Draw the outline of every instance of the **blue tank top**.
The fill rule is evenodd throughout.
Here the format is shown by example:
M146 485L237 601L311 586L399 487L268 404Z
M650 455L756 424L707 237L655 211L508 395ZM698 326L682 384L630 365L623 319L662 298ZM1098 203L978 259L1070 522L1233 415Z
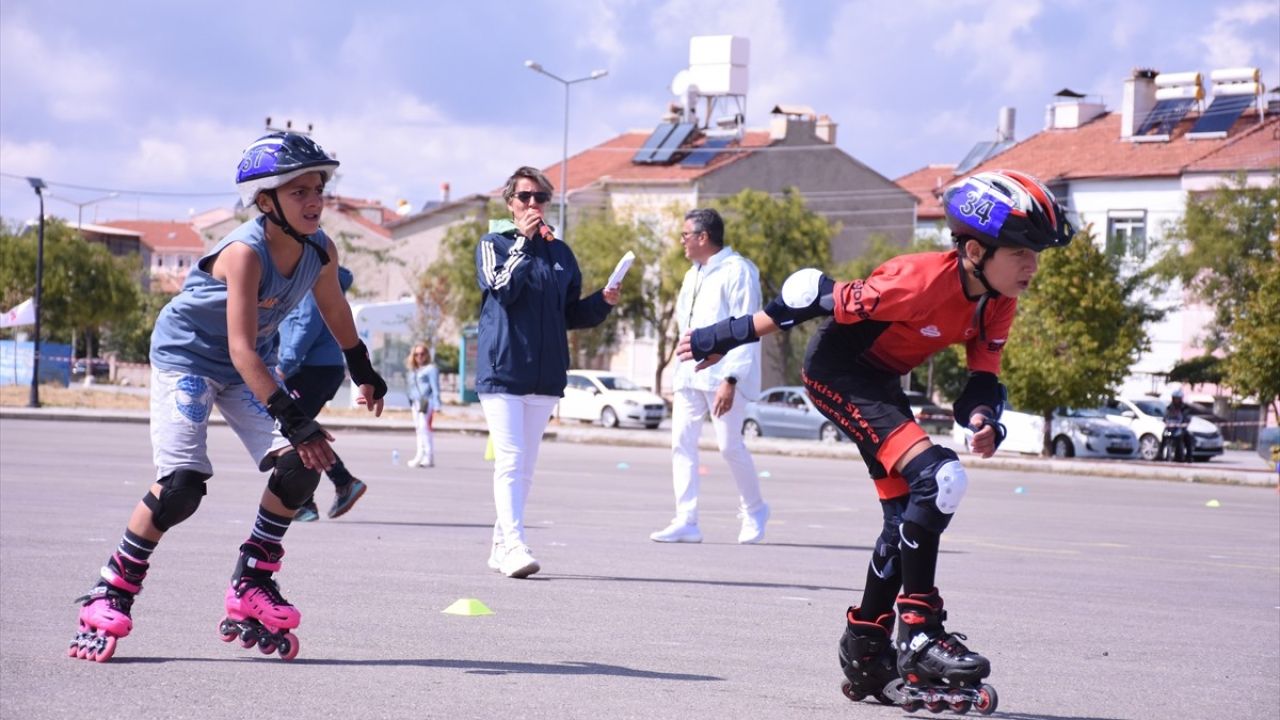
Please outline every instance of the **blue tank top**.
M159 312L151 338L150 361L159 369L198 375L226 384L242 381L230 358L228 336L226 284L209 274L215 258L232 243L238 242L249 246L256 252L262 270L258 293L256 351L268 366L274 365L279 341L278 328L283 319L312 289L322 268L318 253L306 247L291 277L286 277L277 270L269 255L263 218L259 217L236 228L192 267L180 292ZM314 239L327 246L329 240L322 230Z

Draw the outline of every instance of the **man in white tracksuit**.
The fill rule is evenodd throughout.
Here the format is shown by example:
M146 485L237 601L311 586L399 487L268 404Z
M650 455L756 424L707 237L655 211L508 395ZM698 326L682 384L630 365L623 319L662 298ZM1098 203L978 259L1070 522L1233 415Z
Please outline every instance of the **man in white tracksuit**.
M701 371L695 371L696 361L682 362L676 367L672 419L673 482L677 513L669 526L649 536L656 542L702 542L698 521L699 464L698 442L705 417L710 414L721 453L738 487L742 522L738 543L753 544L762 541L770 511L761 496L759 479L750 453L743 442L742 427L748 401L756 399L760 390L760 344L751 342L733 349L719 363ZM709 209L694 209L685 215L681 236L687 258L695 264L684 277L677 303L677 319L681 335L693 328L714 324L722 318L754 313L762 307L758 271L754 264L724 244L724 223L717 211Z

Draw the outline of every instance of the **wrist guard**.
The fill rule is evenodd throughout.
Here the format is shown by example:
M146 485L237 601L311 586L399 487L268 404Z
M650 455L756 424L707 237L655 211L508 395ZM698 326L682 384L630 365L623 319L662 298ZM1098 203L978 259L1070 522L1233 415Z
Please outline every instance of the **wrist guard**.
M998 449L1007 436L1007 429L1003 424L995 420L988 420L987 425L991 426L995 430L996 436L994 448ZM982 426L976 427L972 425L965 426L971 431L976 432L982 429Z
M358 341L356 345L343 351L350 377L357 386L367 384L374 387L374 399L381 399L387 394L387 386L384 380L372 367L366 345L362 341Z
M295 447L322 436L324 431L316 421L308 416L300 409L286 390L279 387L269 398L266 407L268 414L276 420L279 432Z
M818 317L834 315L834 281L815 268L806 268L791 274L784 283L780 295L769 303L764 310L779 328L787 329L794 325Z
M741 345L758 341L759 338L754 327L753 317L749 315L741 317L731 317L720 321L710 326L695 329L691 334L691 348L694 359L700 361L711 355L723 355Z

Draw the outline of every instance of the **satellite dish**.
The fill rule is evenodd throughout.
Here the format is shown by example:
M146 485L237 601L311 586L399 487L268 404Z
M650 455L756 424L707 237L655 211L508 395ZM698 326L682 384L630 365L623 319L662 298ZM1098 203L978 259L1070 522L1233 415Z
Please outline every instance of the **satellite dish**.
M692 81L692 74L686 69L682 69L673 78L670 88L673 94L678 97L683 97Z

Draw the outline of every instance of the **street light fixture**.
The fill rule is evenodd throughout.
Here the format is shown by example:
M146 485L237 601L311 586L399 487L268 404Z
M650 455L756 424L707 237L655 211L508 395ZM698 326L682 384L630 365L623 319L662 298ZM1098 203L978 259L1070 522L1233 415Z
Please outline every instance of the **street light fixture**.
M533 60L525 60L525 66L562 84L565 90L564 101L564 119L562 157L560 184L559 216L558 221L561 239L566 238L567 159L568 131L569 120L570 96L569 90L571 85L601 78L609 74L607 69L598 69L593 71L587 76L570 80L562 78L544 69L541 64Z
M28 176L27 180L39 198L39 222L36 273L36 282L34 296L34 332L32 374L28 407L35 408L40 407L38 390L39 376L39 363L41 351L41 321L43 272L44 216L44 196L43 192L47 186L42 179Z
M115 198L119 196L119 192L112 192L101 197L83 202L78 202L53 194L48 194L49 198L61 201L76 206L78 210L77 223L78 230L83 227L82 214L84 207Z

